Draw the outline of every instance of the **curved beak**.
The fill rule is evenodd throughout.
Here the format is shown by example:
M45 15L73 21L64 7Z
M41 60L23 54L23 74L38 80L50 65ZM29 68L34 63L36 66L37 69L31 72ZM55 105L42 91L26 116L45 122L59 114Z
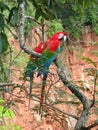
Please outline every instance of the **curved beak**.
M67 37L66 34L63 38L65 42L67 38Z
M66 41L67 37L66 35L62 34L61 33L58 37L59 40L63 40Z

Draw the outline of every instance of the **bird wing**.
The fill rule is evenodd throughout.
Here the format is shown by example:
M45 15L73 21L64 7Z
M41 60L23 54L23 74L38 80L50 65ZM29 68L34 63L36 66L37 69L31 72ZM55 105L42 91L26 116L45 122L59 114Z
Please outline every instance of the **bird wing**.
M60 41L56 39L55 40L49 39L51 40L47 40L44 44L43 50L47 50L51 52L55 52L58 48L60 44Z

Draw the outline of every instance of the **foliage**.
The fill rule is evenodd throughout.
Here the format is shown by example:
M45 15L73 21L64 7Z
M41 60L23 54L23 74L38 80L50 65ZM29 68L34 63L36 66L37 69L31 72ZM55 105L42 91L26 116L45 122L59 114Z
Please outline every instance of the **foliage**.
M8 45L9 44L8 41L7 37L5 33L1 32L0 35L0 54L6 51L7 51Z
M56 0L50 0L46 1L42 0L43 1L35 0L32 3L36 10L35 17L37 20L40 16L41 17L44 19L51 20L51 19L56 21L57 19L61 19L64 28L67 32L72 33L74 34L75 38L79 38L80 35L82 31L83 26L87 25L91 26L92 31L98 32L97 31L98 25L98 19L97 15L98 9L98 4L96 4L97 1L95 0L89 3L89 2L85 0L81 1L75 0L71 1L65 0L60 1ZM41 13L38 13L39 12Z
M25 24L25 36L30 36L30 35L32 28L33 28L38 25L37 24L37 23L31 20L26 19ZM27 17L28 16L35 17L35 11L36 11L33 5L28 1L26 5L26 11L25 9L26 12Z
M0 121L4 120L3 119L3 117L7 117L8 119L12 119L15 115L13 111L10 109L4 106L5 101L4 100L0 98Z
M15 50L15 47L12 47L13 51L14 49L12 56L13 54L13 62L12 60L13 65L14 65L20 68L24 68L26 65L27 60L28 62L28 55L21 51L20 52L17 50ZM11 59L7 56L5 57L9 60Z
M15 116L14 112L10 109L4 106L5 102L1 97L0 100L0 122L3 122L3 118L8 118L8 120L10 120ZM16 130L21 130L21 127L19 126L14 125L16 124L9 124L7 125L3 125L5 126L0 125L0 130L11 130L9 129Z
M48 20L52 18L53 11L51 11L51 7L49 6L52 6L52 1L42 0L41 1L39 0L35 1L37 0L32 0L34 1L30 0L28 1L32 2L33 6L36 8L35 17L37 19L41 19L42 23L44 19Z
M89 3L89 2L85 0L81 1L75 0L71 1L65 0L57 1L59 0L32 0L34 1L30 0L29 1L25 0L26 4L26 15L34 17L39 20L43 23L46 20L56 22L58 22L57 26L61 21L64 28L69 34L72 32L77 39L80 35L82 31L84 25L90 25L93 32L94 30L97 34L98 22L98 16L97 18L98 7L97 0L94 0ZM5 0L2 0L2 2L0 2L1 14L0 26L3 31L6 26L6 22L11 26L16 27L18 23L18 6L22 1L23 0L19 1L18 0L15 2L13 1L5 2ZM36 24L37 23L30 21L32 20L26 20L25 25L25 34L28 35L30 31ZM56 33L57 29L57 27L55 31ZM50 23L51 25L51 22ZM62 28L61 29L62 31Z
M1 56L0 59L0 82L4 82L5 81L6 82L7 81L6 70L4 67L2 57L3 59L3 54L1 59Z
M88 63L92 64L94 67L98 67L97 66L96 62L95 62L90 58L84 56L80 57L83 58L81 59Z
M61 20L53 20L49 22L47 30L48 32L48 37L50 37L55 33L59 31L63 31L63 26Z

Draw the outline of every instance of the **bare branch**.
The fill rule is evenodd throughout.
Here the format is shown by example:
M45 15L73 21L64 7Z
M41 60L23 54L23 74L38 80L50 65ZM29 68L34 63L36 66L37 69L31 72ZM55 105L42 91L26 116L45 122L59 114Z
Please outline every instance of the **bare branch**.
M37 57L41 57L41 54L34 51L35 50L31 50L25 45L24 34L24 30L25 16L24 3L24 2L20 4L19 7L19 25L18 29L19 35L19 41L21 49L25 51L27 53L33 56Z
M58 74L60 78L65 85L66 86L70 89L72 93L76 95L76 96L82 103L84 107L87 107L91 105L91 103L87 96L79 89L79 86L78 86L72 82L69 76L68 68L67 67L63 65L61 61L60 61L56 62L56 63L58 70Z
M49 106L51 109L56 110L59 112L63 113L63 114L71 117L77 120L78 120L78 117L75 116L71 114L67 113L63 111L58 108L46 103L45 105Z
M35 22L40 25L41 25L43 24L34 18L30 16L25 16L25 18L29 19Z
M83 128L86 128L86 124L88 120L89 117L92 104L92 103L89 99L79 88L79 86L78 86L71 81L69 77L69 73L67 67L62 64L60 60L59 62L56 62L57 67L58 71L58 74L63 83L64 83L65 87L68 87L71 92L80 100L83 105L83 110L79 119L76 124L75 129L76 130L83 130Z
M43 103L43 106L44 104L46 108L46 106L53 110L55 110L63 114L71 117L77 120L78 120L78 117L74 115L68 113L62 110L61 110L58 108L52 105L47 103ZM40 100L37 100L40 99L39 97L33 94L32 96L36 97L34 98L35 99L31 99L38 102L40 102ZM36 98L37 98L36 100L35 98Z
M9 86L15 86L15 87L20 85L13 83L0 83L0 87L2 87L6 86L4 87Z

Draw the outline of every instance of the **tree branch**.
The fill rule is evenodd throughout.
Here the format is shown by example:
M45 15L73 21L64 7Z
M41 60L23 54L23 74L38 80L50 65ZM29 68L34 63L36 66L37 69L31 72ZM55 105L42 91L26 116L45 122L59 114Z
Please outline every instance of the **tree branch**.
M41 54L36 52L33 50L31 50L26 46L24 38L24 30L25 16L24 3L24 2L20 4L19 7L19 24L18 28L19 36L19 41L21 49L25 51L27 53L33 56L37 57L41 57Z
M55 110L63 114L71 117L77 120L79 119L77 116L70 114L62 110L61 110L58 108L52 105L45 102L45 103L42 104L48 107L53 110ZM32 96L36 97L33 99L32 100L39 102L40 102L40 99L39 97L33 94ZM38 98L39 100L37 100ZM37 99L36 100L36 98L37 98Z
M63 111L58 108L46 103L44 104L46 105L51 108L51 109L56 110L64 114L65 115L66 115L75 119L78 120L78 117L75 116L71 114L67 113Z
M92 103L88 98L79 88L79 86L78 86L71 81L69 75L69 73L67 67L62 64L61 61L59 61L55 63L57 67L58 73L59 76L63 83L64 83L65 87L68 87L71 92L80 100L83 106L83 110L79 119L76 124L75 129L76 130L83 130L83 128L86 128L86 122L87 122L89 117L92 104Z
M13 83L0 83L0 87L13 86L18 87L16 86L20 86L20 85Z
M43 24L34 18L30 16L25 16L25 18L29 19L35 22L40 25L41 25Z

